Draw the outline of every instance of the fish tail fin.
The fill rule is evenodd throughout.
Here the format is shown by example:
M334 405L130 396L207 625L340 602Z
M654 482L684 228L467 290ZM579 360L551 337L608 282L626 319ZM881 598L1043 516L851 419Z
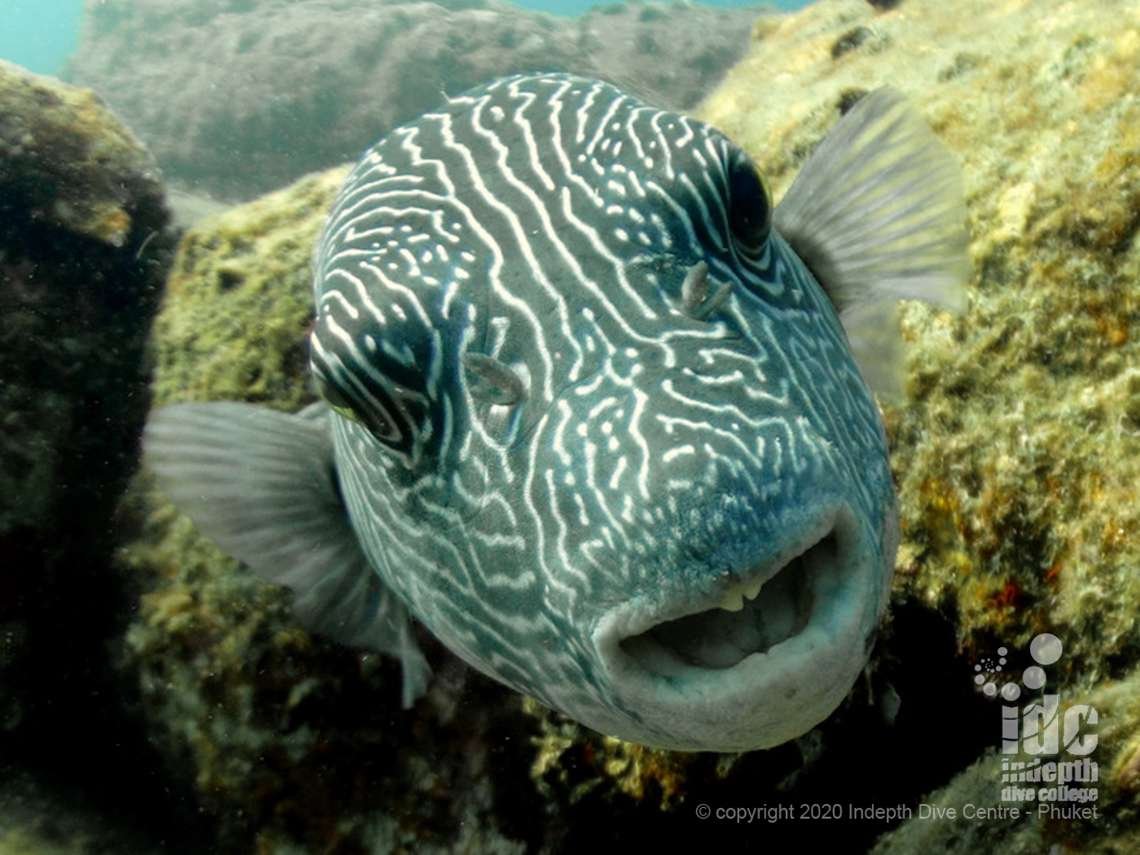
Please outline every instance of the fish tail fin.
M867 94L841 119L811 155L774 212L774 226L813 273L838 310L862 370L890 383L900 375L881 366L898 353L896 344L886 344L889 334L876 326L887 314L882 305L901 298L920 299L959 312L965 305L964 284L969 274L965 205L960 169L953 155L899 92L887 86Z
M412 635L408 612L368 563L349 522L339 489L326 413L310 408L294 416L243 403L176 404L154 412L143 436L145 457L165 492L208 538L268 581L287 586L294 592L293 608L305 628L351 646L370 648L400 658L403 671L402 702L406 708L425 691L430 670Z

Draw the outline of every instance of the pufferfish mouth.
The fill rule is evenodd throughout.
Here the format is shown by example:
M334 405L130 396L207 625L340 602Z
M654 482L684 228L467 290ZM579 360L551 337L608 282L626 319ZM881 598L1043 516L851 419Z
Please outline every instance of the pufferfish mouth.
M747 734L746 709L759 708L776 713L784 705L828 706L837 692L833 684L815 692L812 683L833 683L848 678L852 659L863 660L862 644L852 644L866 611L867 597L860 593L874 570L849 507L840 506L821 510L810 525L743 572L713 582L706 591L684 596L672 595L655 602L636 599L612 610L599 621L594 638L608 673L628 706L649 719L643 723L662 732L661 747L688 749L741 750L777 743L758 734L779 732L782 728L758 722L755 740ZM740 733L709 736L704 731L717 729L722 719ZM817 722L832 710L828 709L817 716Z
M648 671L664 675L684 674L693 669L728 669L755 653L763 653L803 631L811 617L817 575L837 568L837 535L832 530L782 565L754 568L740 581L730 582L718 595L719 599L710 606L674 619L665 619L642 631L622 639L619 644L624 652Z

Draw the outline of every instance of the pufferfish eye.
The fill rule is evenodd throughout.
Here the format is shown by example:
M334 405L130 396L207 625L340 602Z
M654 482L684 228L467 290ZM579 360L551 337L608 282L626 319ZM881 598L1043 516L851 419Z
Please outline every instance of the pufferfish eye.
M759 250L767 239L771 228L771 207L767 191L756 169L748 157L741 152L731 159L728 172L729 196L728 202L730 227L737 241L746 249Z
M337 390L335 386L331 383L318 371L313 371L312 375L318 395L328 404L331 409L349 420L359 423L363 423L350 404Z
M405 435L396 428L396 423L379 412L371 410L362 410L360 405L355 405L331 382L318 371L313 371L312 375L319 395L329 406L336 413L368 430L376 439L394 451L408 452L408 443Z

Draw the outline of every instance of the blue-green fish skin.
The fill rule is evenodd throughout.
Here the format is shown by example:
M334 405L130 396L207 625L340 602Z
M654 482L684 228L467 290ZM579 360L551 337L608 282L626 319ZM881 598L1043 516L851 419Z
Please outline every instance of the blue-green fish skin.
M344 574L324 583L318 566L287 579L332 635L402 655L417 692L426 676L401 611L405 609L473 667L599 731L643 744L673 749L739 751L776 745L807 732L836 709L864 666L888 595L898 538L895 500L880 413L854 358L840 314L878 303L873 274L892 263L889 295L947 296L961 283L956 265L962 234L941 227L932 256L926 221L891 230L897 215L851 252L851 231L814 237L818 191L787 194L784 235L748 155L716 130L690 118L650 107L606 83L558 74L507 77L465 94L387 135L359 161L332 208L315 256L312 370L331 412L310 417L306 442L316 449L330 435L336 489L321 487L322 502L341 497L369 577L366 594ZM169 483L194 476L174 463L201 416L189 410L157 416L149 451ZM217 510L199 512L200 526L268 578L283 578ZM888 162L883 172L873 210L913 209L915 186ZM894 114L899 100L888 94L864 109L866 127ZM282 476L296 454L283 438L272 469ZM900 241L927 255L910 266L897 264ZM254 433L262 417L229 411L214 424L236 419ZM850 228L866 229L875 216L855 210ZM846 168L877 168L873 151ZM808 267L831 275L822 288ZM888 250L876 269L875 244Z

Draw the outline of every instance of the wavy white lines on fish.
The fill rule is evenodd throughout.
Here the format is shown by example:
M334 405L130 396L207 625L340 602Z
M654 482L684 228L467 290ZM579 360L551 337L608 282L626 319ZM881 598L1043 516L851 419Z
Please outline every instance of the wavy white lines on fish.
M611 168L613 173L625 177L637 198L643 200L648 198L648 194L644 187L639 180L636 172L628 169L623 165L619 163L614 163ZM645 217L640 214L635 207L630 207L630 215L637 223L642 224L646 222ZM663 241L667 239L668 235L662 234L660 236Z
M599 122L590 141L586 147L585 152L588 157L593 157L596 148L608 128L610 121L617 110L628 98L623 94L619 94L613 98Z
M687 173L682 173L677 182L692 196L692 201L700 211L700 221L703 225L705 231L713 241L717 250L721 253L728 255L729 249L724 230L727 225L728 219L723 207L719 209L720 218L714 219L703 194L696 187ZM711 268L716 269L718 265L714 264ZM706 243L702 241L699 245Z
M478 515L486 519L488 509L494 507L495 510L502 512L506 519L503 528L513 531L520 531L520 523L516 516L514 508L500 491L486 488L486 484L490 481L489 472L484 471L484 488L479 499ZM511 482L514 477L512 472Z
M543 367L541 398L548 403L554 399L553 365L550 352L546 344L545 322L534 313L529 301L516 296L502 283L501 274L504 260L501 248L479 221L475 219L471 223L473 230L477 230L489 248L493 247L493 260L489 274L493 294L526 320L531 327L536 345L535 349ZM495 210L510 226L517 240L526 247L525 232L514 213L490 192L483 181L482 176L469 148L457 141L449 117L444 117L440 124L441 141L444 147L456 154L466 168L471 187L488 208Z
M667 378L661 382L661 390L670 398L679 402L689 409L714 414L719 417L730 416L754 428L761 424L763 419L749 416L741 410L737 404L714 404L688 396L676 390L672 378Z
M701 245L696 233L693 223L688 214L675 200L672 194L666 190L654 180L647 179L645 185L649 192L660 198L669 208L683 226L691 246L696 247ZM664 223L661 221L661 230L665 231Z
M650 120L650 126L660 144L659 147L661 155L664 159L665 169L667 178L670 182L676 179L676 173L672 164L672 144L667 139L661 127L660 122L667 114L661 111L656 111Z
M802 354L800 360L794 363L785 347L773 350L773 356L784 363L782 372L778 370L779 366L773 366L777 374L781 374L786 381L793 384L799 393L797 397L801 404L813 418L816 424L823 426L835 436L847 436L849 442L858 440L857 434L853 432L854 427L839 419L835 407L822 408L817 405L815 398L800 381L805 377L803 365L805 361ZM820 377L835 377L835 371L830 360L819 360L812 354L815 373L813 383L818 385ZM815 343L816 347L822 347L824 343L840 352L843 345L832 330L820 329ZM863 480L861 473L857 472L852 461L844 459L839 464L851 473L855 484L861 484ZM835 387L843 401L849 397L844 384L836 382ZM867 431L866 425L860 427L860 433ZM794 352L796 343L793 339L791 343Z
M602 84L596 83L590 86L589 91L585 98L581 101L576 113L577 124L575 128L575 143L579 145L585 140L587 120L592 108L595 99L602 88ZM565 88L570 89L572 84L566 83ZM577 90L572 90L570 94L576 94Z
M533 92L520 90L515 83L508 88L512 96L523 101L513 113L512 120L522 131L533 173L537 176L548 193L552 193L555 189L555 184L541 163L531 124L523 115L539 97L537 93Z
M589 217L581 218L573 212L573 195L569 186L563 185L561 191L562 215L579 233L585 237L596 254L610 263L619 285L619 290L646 319L656 319L659 315L645 303L637 289L632 286L628 279L623 262L607 248L597 229L589 224ZM623 310L615 306L607 293L590 277L584 273L576 256L568 251L559 240L556 245L565 262L573 272L576 279L600 302L626 333L646 343L652 343L652 338L641 335L625 323ZM555 153L562 172L561 177L584 190L595 206L604 208L604 201L594 188L579 176L570 162L562 145L559 110L561 106L560 101L550 115L552 139L551 150Z
M494 132L480 125L481 105L472 112L472 129L487 141L496 154L496 163L500 174L512 187L529 201L533 212L542 224L542 234L570 268L581 283L588 281L576 260L559 238L546 205L526 182L519 180L508 163L509 150ZM573 348L575 355L570 368L570 380L575 380L582 367L583 355L572 334L567 303L561 290L554 286L534 251L531 241L517 213L507 206L495 200L494 204L498 207L514 233L516 241L534 276L534 280L552 300L557 308L561 334L566 342ZM533 136L529 136L530 145L534 145Z
M450 198L424 190L415 190L371 195L350 206L338 211L330 221L324 243L342 242L362 239L371 235L352 234L360 224L373 222L378 214L389 215L395 221L414 216L431 223L437 236L455 243L460 240L443 227L443 215L447 205L453 202ZM391 204L393 197L405 197L413 200L418 204Z
M551 440L551 447L558 456L563 466L570 467L573 461L572 456L567 449L564 439L564 430L574 416L573 410L564 399L559 399L556 405L559 416L554 428Z
M713 202L713 208L702 207L708 218L710 233L715 235L719 249L728 254L736 245L730 247L731 237L726 241L725 236L731 236L732 232L729 213L725 200L729 198L727 189L718 187L713 180L713 171L699 152L694 151L694 156L702 163L701 178L708 189L708 193L698 194L698 198L703 199L711 198ZM696 193L695 187L689 179L688 186Z
M545 555L546 549L543 511L535 503L534 483L537 473L537 456L540 444L550 421L550 413L546 410L536 424L528 445L528 454L526 471L522 490L523 504L528 512L532 522L532 528L536 540L535 553L545 584L566 588L551 571L547 564Z
M331 382L334 378L353 387L353 393L370 409L381 414L388 426L397 433L386 438L401 442L405 439L404 428L408 428L414 434L411 418L406 409L396 397L391 398L401 413L394 413L364 386L354 372L348 368L338 354L327 352L321 344L318 336L312 336L311 341L312 352L317 359L313 360L314 369ZM336 324L330 314L322 317L323 325L355 351L355 344L350 336ZM366 371L372 374L378 374L368 365L364 365ZM359 359L359 350L355 352Z
M394 175L390 175L373 181L362 183L353 183L352 187L341 199L342 203L361 194L371 194L373 190L381 189L382 193L390 192L394 184L396 190L409 189L404 185L418 186L425 180L422 176L405 173ZM367 171L360 176L365 177Z
M686 445L674 446L670 448L662 454L661 459L663 463L668 464L679 457L695 454L696 450L692 444L684 444Z
M471 208L460 200L450 176L447 165L441 159L423 157L424 148L416 142L418 128L404 135L399 148L409 156L411 166L430 166L434 168L436 180L446 189L450 207L460 212L463 219L481 244L491 254L491 263L486 269L485 273L492 286L492 290L498 292L504 291L501 277L504 264L504 260L500 246L487 229L482 226L480 218L475 215ZM469 247L460 251L460 257L467 263L473 263L478 259ZM476 168L468 156L464 163L470 171ZM441 136L446 128L441 124L440 130ZM549 362L545 361L546 367L550 368Z
M326 285L335 278L347 280L353 287L360 302L376 322L382 326L387 323L384 313L373 301L361 279L349 271L342 268L336 268L329 272L325 277L324 281ZM340 293L334 289L328 293ZM325 298L322 298L322 306Z
M376 283L384 287L395 295L404 297L422 323L430 326L432 322L428 311L420 301L419 294L412 288L388 276L381 268L366 261L359 261L356 266L367 271L375 278ZM403 308L398 304L394 302L389 307L395 313L397 308Z
M400 567L401 572L415 572L425 579L443 575L444 571L439 563L423 556L416 545L419 540L429 540L453 555L447 575L448 586L463 593L472 594L478 588L473 577L480 575L477 569L474 575L460 552L449 540L409 522L391 503L388 496L381 494L359 479L359 467L353 467L342 474L344 488L365 499L367 504L380 513L367 514L353 522L364 527L370 535L369 544L380 552L386 572L394 572L393 556L397 554L403 563Z
M635 107L627 111L624 129L625 133L625 138L632 143L635 152L635 156L638 162L642 161L646 155L638 133L634 128L634 123L641 113L649 112L650 113L655 111L645 107Z
M744 373L738 369L728 373L716 376L698 373L687 367L683 367L681 372L687 377L706 386L715 387L746 386Z
M360 316L358 309L349 301L348 301L340 291L335 289L329 289L322 295L320 303L322 311L327 312L332 308L326 304L330 302L336 302L339 307L353 320L358 320ZM384 323L382 317L378 319L380 323Z
M697 420L680 416L673 416L657 413L654 417L657 422L661 424L666 434L672 436L679 427L692 432L699 438L710 434L722 438L728 444L738 449L742 455L748 459L756 470L762 469L763 462L741 438L731 431L718 427L710 422ZM766 421L787 424L781 419L768 419ZM765 420L759 420L758 424L765 425Z
M656 337L640 333L627 322L626 315L632 307L638 309L642 317L649 320L657 320L661 316L646 303L637 289L632 286L626 274L624 262L611 252L602 239L598 230L577 215L573 209L573 194L569 187L563 186L561 190L561 212L566 221L585 237L594 253L611 264L614 276L619 286L618 291L632 304L618 307L604 290L592 279L584 274L577 260L571 256L570 264L576 276L589 292L595 296L608 315L626 335L641 343L650 346L656 343Z
M628 462L624 455L619 458L619 460L610 478L608 485L611 491L616 491L619 487L621 477L627 468Z
M566 546L566 540L568 527L559 509L557 501L551 502L550 515L555 528L554 537L555 546L558 558L573 577L584 587L589 585L588 575L579 569L576 562L572 559ZM553 470L548 468L543 472L548 492L551 497L559 496L559 491L555 483L555 474Z

